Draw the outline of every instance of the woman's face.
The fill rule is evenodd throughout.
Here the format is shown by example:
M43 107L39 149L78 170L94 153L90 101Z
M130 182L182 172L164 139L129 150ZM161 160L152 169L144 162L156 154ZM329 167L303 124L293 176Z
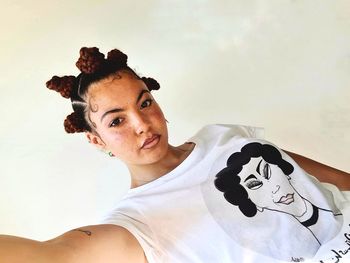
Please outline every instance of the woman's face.
M97 134L88 133L89 140L106 151L110 151L121 160L127 164L137 165L141 165L154 163L162 159L168 151L168 135L166 121L162 112L159 106L155 101L143 81L137 79L129 73L123 72L119 72L117 76L110 77L95 84L90 87L87 95L87 100L90 105L90 109L89 116L95 127Z

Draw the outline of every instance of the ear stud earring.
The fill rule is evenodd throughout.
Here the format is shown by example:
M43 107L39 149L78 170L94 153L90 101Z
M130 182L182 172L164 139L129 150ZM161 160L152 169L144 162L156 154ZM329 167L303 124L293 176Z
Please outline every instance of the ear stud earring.
M110 157L114 157L115 155L110 151L109 150L108 154Z

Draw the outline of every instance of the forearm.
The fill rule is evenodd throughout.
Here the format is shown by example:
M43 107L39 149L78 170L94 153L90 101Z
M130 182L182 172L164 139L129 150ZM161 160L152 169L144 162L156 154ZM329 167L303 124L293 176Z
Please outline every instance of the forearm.
M108 263L112 262L125 263L136 263L147 262L142 248L136 238L125 228L114 225L96 225L94 226L87 226L72 230L50 240L43 242L12 236L0 235L0 263L94 263L99 262Z
M303 168L306 172L316 177L319 181L324 182L330 183L335 185L341 190L350 190L350 174L348 173L334 168L323 164L308 158L291 152L285 151L297 162L299 166Z

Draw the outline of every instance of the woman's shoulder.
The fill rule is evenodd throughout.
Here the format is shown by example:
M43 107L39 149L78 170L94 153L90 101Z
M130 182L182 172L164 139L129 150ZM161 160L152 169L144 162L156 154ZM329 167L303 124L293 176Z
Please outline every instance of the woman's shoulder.
M192 138L195 142L195 139L203 139L216 138L219 136L238 136L250 138L254 138L263 139L264 137L264 128L245 125L235 124L208 124L210 125L206 125L199 130Z

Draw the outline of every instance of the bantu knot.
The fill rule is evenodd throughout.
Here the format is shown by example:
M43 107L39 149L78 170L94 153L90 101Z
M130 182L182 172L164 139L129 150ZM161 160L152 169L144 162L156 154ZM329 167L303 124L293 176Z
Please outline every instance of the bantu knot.
M76 61L76 65L82 73L89 74L95 73L96 71L100 70L104 62L104 54L100 53L98 48L94 47L90 48L84 47L80 49L80 56L77 62Z
M83 132L86 130L85 127L85 121L82 116L75 112L74 112L69 115L68 115L64 121L64 127L67 133L72 133Z
M117 63L122 66L126 67L127 65L127 55L122 52L121 51L117 49L112 49L114 50L109 51L107 55L107 60L111 62Z
M68 98L70 98L73 87L75 85L76 77L74 76L64 76L62 77L54 76L50 79L52 80L47 81L46 84L47 88L54 90L60 93L63 97Z
M146 85L150 91L153 90L158 90L160 89L160 85L159 84L155 79L151 78L142 77L142 80Z

